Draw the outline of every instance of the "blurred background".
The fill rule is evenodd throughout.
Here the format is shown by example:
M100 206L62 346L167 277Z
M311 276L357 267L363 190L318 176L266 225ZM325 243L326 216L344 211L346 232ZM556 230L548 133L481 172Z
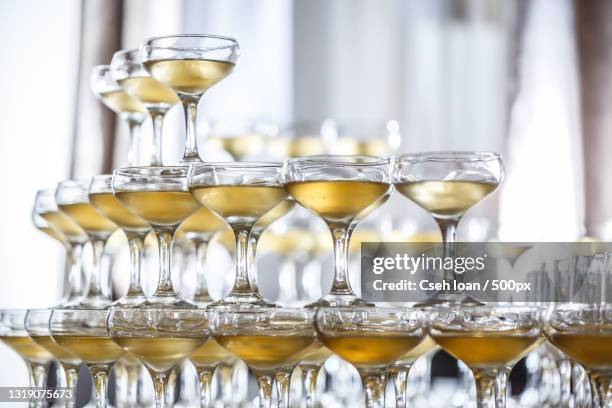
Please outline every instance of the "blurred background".
M288 155L287 140L308 136L319 140L298 152L355 152L354 140L375 141L370 151L385 155L431 150L491 150L503 153L507 173L500 190L472 209L460 226L460 237L476 240L495 239L510 241L571 241L587 235L603 239L612 239L612 184L604 178L611 171L607 153L612 151L612 34L612 2L604 0L292 0L8 0L0 3L0 88L3 92L0 114L0 169L7 183L0 205L0 223L6 232L1 239L0 307L46 307L58 299L64 260L63 249L31 226L30 215L36 189L53 187L59 180L101 174L125 163L128 140L127 127L90 92L89 75L94 65L108 63L116 50L138 47L145 37L177 33L210 33L236 37L242 49L241 60L233 74L206 93L200 106L198 132L201 155L207 160L249 159L281 159ZM437 227L425 212L398 195L376 212L362 228L391 224L390 230L403 230L406 234L435 233ZM163 154L168 162L177 162L183 149L184 127L182 108L174 107L166 117ZM262 130L259 139L237 152L214 139L226 129L238 129L245 123ZM263 292L273 294L277 273L263 269ZM2 347L0 360L22 371L18 357ZM16 384L12 370L2 370L0 384ZM151 126L147 120L142 133L150 141ZM324 273L331 278L331 263L326 262Z

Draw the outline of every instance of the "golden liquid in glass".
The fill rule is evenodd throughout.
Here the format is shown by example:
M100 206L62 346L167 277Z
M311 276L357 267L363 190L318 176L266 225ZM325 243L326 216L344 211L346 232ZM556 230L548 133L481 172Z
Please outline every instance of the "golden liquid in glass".
M191 353L198 349L206 339L205 337L200 338L190 337L117 337L113 340L125 350L137 357L150 369L156 372L167 372L173 368Z
M152 225L170 227L179 225L182 222L199 208L200 204L193 198L189 192L183 191L131 191L129 192L117 192L116 196L128 209L141 218L147 221Z
M32 340L39 345L49 352L53 357L63 364L67 364L75 366L82 364L78 357L73 354L66 349L62 347L57 343L53 339L50 335L45 336L43 335L41 336L31 336Z
M70 243L83 243L88 239L82 228L69 217L61 211L50 211L41 213L40 216L48 222L50 226L52 226L63 234Z
M322 340L325 345L336 354L350 363L357 368L383 367L392 365L404 355L419 345L423 338L422 336L410 335L351 335L335 337L324 336Z
M100 211L105 216L121 228L127 231L145 231L150 229L149 223L130 212L112 193L96 193L89 195L89 199L92 205Z
M322 181L313 181L293 182L286 185L286 189L298 203L317 214L327 222L349 222L371 205L384 196L391 187L389 183L355 180L324 180Z
M578 332L557 333L549 337L552 344L590 371L597 372L612 372L612 332L605 333L594 331Z
M168 109L179 102L179 98L172 89L151 77L130 77L118 81L119 85L130 95L143 103L145 107L160 107Z
M112 364L120 358L125 353L109 336L87 336L65 335L56 335L52 337L59 345L67 350L84 362L90 364Z
M100 97L106 106L117 114L128 113L142 113L147 114L147 111L144 105L138 100L121 89L117 89L109 92L104 92L100 94Z
M223 362L228 362L235 359L234 355L221 346L214 338L209 338L206 342L195 351L188 356L189 360L193 363L196 368L202 367L203 368L209 368Z
M226 227L227 225L223 219L219 217L206 207L201 207L181 223L179 231L185 233L212 233L220 230Z
M0 339L8 346L21 356L25 361L41 364L46 364L53 359L53 356L44 348L32 340L32 338L28 336L0 336Z
M462 214L493 191L497 187L497 183L474 181L446 180L448 181L410 181L396 184L397 190L402 194L429 212L435 215L446 216L458 215Z
M287 193L283 187L260 185L256 186L248 185L216 185L212 186L195 187L191 191L194 197L201 203L222 217L229 220L232 218L245 219L254 222L276 206L287 197Z
M117 226L89 203L79 203L73 204L59 205L60 210L62 211L78 224L83 230L89 234L107 234L109 235L117 229Z
M287 336L241 335L233 335L229 336L222 336L216 337L217 342L246 363L252 369L256 371L272 371L291 361L294 356L301 352L314 342L314 337L308 336Z
M513 363L517 361L539 344L540 336L506 333L508 334L490 333L462 333L456 334L431 335L436 343L456 358L464 362L468 367L481 369L492 368L499 368Z
M201 59L178 59L174 60L153 60L142 63L152 77L176 91L177 93L194 94L201 94L231 73L236 64L224 61Z

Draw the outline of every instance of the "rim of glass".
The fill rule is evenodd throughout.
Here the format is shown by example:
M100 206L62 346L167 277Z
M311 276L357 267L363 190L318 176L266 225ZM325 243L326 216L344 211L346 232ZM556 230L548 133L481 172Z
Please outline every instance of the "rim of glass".
M150 44L150 42L158 40L174 38L211 38L230 41L237 45L238 45L238 41L232 37L213 34L174 34L170 35L167 35L150 37L143 41L143 44L155 47L156 48L172 49L174 47L161 47L155 46Z
M398 162L450 162L458 160L466 162L486 162L501 159L501 154L496 152L478 151L430 151L428 152L410 153L396 156L395 160Z
M521 305L499 304L492 304L488 305L470 305L454 307L442 306L427 307L424 309L438 313L453 313L458 314L467 312L470 313L475 313L479 312L485 314L491 314L513 312L525 313L534 312L542 315L544 311L543 306L531 305Z
M132 312L145 313L153 311L156 312L189 312L191 313L196 312L206 314L210 313L210 310L204 309L206 308L173 306L169 305L165 306L158 306L152 305L147 307L113 306L107 309L108 313L119 311L128 311Z
M283 162L279 162L251 161L238 161L234 162L228 161L230 162L211 162L199 163L191 165L190 168L194 169L215 168L229 168L227 169L236 168L267 168L265 169L274 168L283 168Z
M189 171L190 166L133 166L120 168L114 170L112 176L119 175L131 175L129 176L138 175L152 175L162 177L176 177L181 175L179 174L162 174L161 171L167 170L171 171L184 172L186 177Z
M414 314L415 313L423 313L427 309L424 307L411 307L409 308L403 307L367 306L322 306L317 309L317 314L329 311L335 311L343 313L349 312L354 313L368 312L381 313L397 313L397 312Z
M391 158L379 156L359 155L314 155L310 156L303 156L285 159L287 165L304 164L323 165L321 164L330 165L372 166L386 165L391 163ZM362 161L356 161L358 160L364 160Z

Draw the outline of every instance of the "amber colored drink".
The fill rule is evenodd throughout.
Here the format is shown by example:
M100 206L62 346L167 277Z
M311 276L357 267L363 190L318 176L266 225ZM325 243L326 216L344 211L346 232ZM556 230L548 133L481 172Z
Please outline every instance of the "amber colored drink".
M396 184L397 190L402 194L432 214L442 216L448 216L461 215L471 207L492 192L497 187L496 183L476 181L446 180L439 181L410 181Z
M297 202L306 208L317 214L327 222L340 222L345 223L351 221L367 208L385 195L391 187L389 183L357 180L323 180L319 181L304 181L287 183L286 189Z
M118 344L125 350L138 358L151 370L162 373L170 370L190 354L199 348L206 339L205 337L114 337L114 341Z
M191 94L197 95L201 94L231 73L235 66L232 62L204 59L178 59L174 60L153 60L144 62L144 67L155 79L173 89L178 93Z
M198 209L201 205L187 191L126 191L116 193L116 197L131 211L154 226L161 226L172 227L177 226Z

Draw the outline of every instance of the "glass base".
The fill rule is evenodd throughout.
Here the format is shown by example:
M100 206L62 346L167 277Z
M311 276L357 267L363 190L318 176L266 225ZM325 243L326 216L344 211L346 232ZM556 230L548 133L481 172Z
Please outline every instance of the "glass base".
M151 308L161 308L165 307L174 308L196 308L197 306L193 303L177 296L164 296L154 295L137 304L131 306L131 307L144 309Z
M61 307L68 309L104 309L109 308L112 304L112 300L106 297L100 296L94 297L87 297L67 303Z
M112 303L112 306L123 307L128 307L137 306L141 304L147 300L147 299L144 295L141 295L137 296L128 296L118 299Z
M198 154L194 156L183 156L179 163L180 166L187 166L193 164L200 164L204 163Z
M469 296L462 292L444 292L440 291L435 293L434 295L427 299L414 305L416 307L445 306L452 306L456 305L465 306L482 306L485 304Z
M277 307L278 305L271 303L267 301L257 293L240 293L230 292L227 296L217 301L213 302L208 305L209 308L216 307L238 306L242 308L265 307Z
M309 304L304 307L306 308L329 307L357 306L374 306L374 304L365 301L353 293L339 294L329 293L329 294L315 302Z

